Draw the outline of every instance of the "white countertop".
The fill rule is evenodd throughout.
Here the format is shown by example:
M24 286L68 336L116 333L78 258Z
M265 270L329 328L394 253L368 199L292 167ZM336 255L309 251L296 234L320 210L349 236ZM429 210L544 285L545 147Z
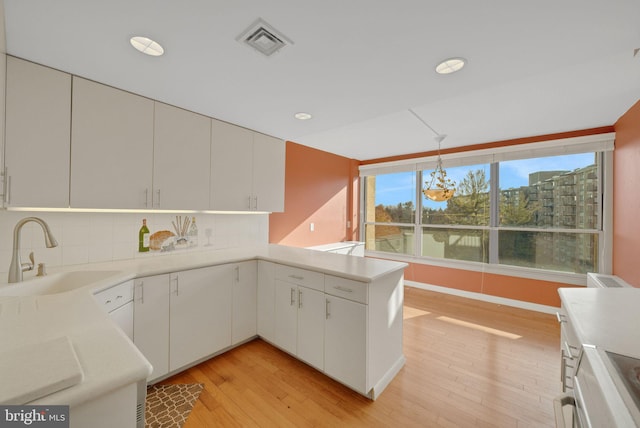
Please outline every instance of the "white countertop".
M83 381L77 385L36 400L31 404L63 404L72 406L80 404L119 388L146 378L151 372L151 366L123 332L115 326L86 289L81 289L64 293L49 295L12 297L0 297L0 348L4 351L64 336L68 337L78 358L83 374ZM48 355L41 355L45 360Z
M37 283L38 279L29 279L26 275L24 283L0 285L0 351L7 350L64 336L69 337L83 369L84 377L82 383L32 402L36 404L67 404L72 406L88 401L105 393L145 378L151 373L151 366L124 333L115 326L93 298L92 294L133 278L255 259L271 261L365 282L371 282L378 278L405 268L407 263L348 256L305 249L270 244L264 246L161 255L114 262L87 264L50 269L50 273L78 271L114 271L113 275L101 280L73 290L56 294L28 296L14 296L10 294L20 294Z
M382 276L405 268L407 263L371 258L347 256L338 254L316 251L309 249L272 244L268 245L182 253L177 252L112 262L85 264L49 269L49 273L84 270L103 271L119 271L117 274L95 284L91 288L95 292L133 278L160 274L256 259L280 263L364 282L371 282ZM5 294L4 287L13 287L13 285L0 285L0 296Z
M563 305L572 321L579 340L584 344L590 344L617 353L634 357L640 359L640 289L634 288L606 288L602 289L592 288L581 289L577 288L559 288L559 292Z
M360 245L364 245L364 242L358 241L343 241L339 242L336 242L328 244L319 245L307 247L307 248L316 250L325 251L345 248L352 247Z

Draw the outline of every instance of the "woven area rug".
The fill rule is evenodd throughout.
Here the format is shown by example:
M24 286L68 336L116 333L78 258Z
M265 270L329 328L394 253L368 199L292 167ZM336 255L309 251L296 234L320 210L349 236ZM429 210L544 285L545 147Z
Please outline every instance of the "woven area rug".
M147 389L147 394L145 414L145 424L146 428L178 428L182 427L190 413L204 386L203 384L176 384L174 385L156 385L152 386Z

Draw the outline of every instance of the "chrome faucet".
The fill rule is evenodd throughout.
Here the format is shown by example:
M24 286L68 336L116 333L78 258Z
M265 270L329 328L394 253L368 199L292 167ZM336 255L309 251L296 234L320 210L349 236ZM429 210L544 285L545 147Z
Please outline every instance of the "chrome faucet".
M21 262L20 251L20 242L21 230L24 225L29 222L37 222L43 229L46 247L49 248L56 247L58 244L56 240L53 236L46 222L39 218L35 217L26 217L18 222L14 228L13 241L13 249L12 258L9 271L8 282L11 283L21 282L23 279L23 272L32 270L34 267L34 262L33 253L30 254L31 262L23 263Z

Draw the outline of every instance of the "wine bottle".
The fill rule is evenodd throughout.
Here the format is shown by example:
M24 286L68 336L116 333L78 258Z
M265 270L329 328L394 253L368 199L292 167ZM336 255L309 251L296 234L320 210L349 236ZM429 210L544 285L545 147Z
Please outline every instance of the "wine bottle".
M150 235L149 230L146 224L146 219L143 219L143 224L139 232L139 252L148 252L149 250Z
M196 223L196 218L192 216L192 220L190 228L188 234L188 239L189 245L190 247L194 247L198 245L198 229Z

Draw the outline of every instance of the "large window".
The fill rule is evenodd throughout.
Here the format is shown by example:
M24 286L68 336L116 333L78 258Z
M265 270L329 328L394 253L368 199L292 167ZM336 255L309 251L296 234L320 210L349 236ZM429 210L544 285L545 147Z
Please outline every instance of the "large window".
M448 166L445 158L444 166L448 177L456 181L454 197L444 202L433 202L422 195L422 189L435 165L433 160L422 160L406 166L407 171L402 171L403 165L396 164L386 172L384 165L362 169L364 208L364 239L368 250L442 261L450 260L574 273L598 272L601 268L601 249L604 237L603 218L603 194L604 150L610 150L612 143L591 143L586 153L581 145L563 149L570 154L544 155L559 150L538 149L525 151L521 148L515 154L505 150L492 155L459 156Z

